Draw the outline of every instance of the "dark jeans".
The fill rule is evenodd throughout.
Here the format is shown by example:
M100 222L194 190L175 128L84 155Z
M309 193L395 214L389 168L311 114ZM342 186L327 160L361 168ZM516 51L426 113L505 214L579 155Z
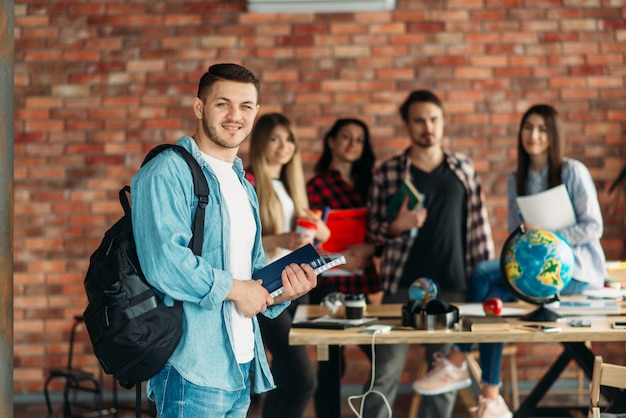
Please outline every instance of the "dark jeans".
M323 298L327 295L339 291L333 283L326 283L322 285L319 285L310 292L309 293L309 304L320 304ZM323 394L316 390L314 397L314 403L316 415L316 418L325 418L331 416L330 404L323 396ZM322 361L318 362L317 381L320 382L326 382L330 377L332 371L328 361ZM344 346L340 346L341 365L342 367L341 374L343 377L346 367L346 361L344 351ZM359 347L364 354L371 360L371 347L368 345L359 345Z
M259 322L264 343L272 356L271 369L277 387L266 394L263 410L263 418L269 418L286 417L301 418L314 393L317 384L314 369L309 357L305 346L289 346L288 337L296 307L301 303L309 303L306 295L295 301L276 318L270 319L258 314Z

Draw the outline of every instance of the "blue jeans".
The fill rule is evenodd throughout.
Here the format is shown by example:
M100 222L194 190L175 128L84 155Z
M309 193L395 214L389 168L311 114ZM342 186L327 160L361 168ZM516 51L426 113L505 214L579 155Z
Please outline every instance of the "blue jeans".
M184 379L175 368L167 363L152 380L157 413L157 418L246 418L250 403L250 363L240 364L241 372L245 376L246 388L231 392L195 385Z
M514 296L509 290L501 276L500 271L500 259L483 262L476 266L473 270L468 281L468 289L466 298L466 302L481 302L489 298L496 297L500 298L504 302L510 302L515 300ZM503 343L479 343L480 360L482 371L482 380L485 385L500 385L501 381L500 371L501 367ZM570 295L582 293L587 287L588 283L582 282L572 279L570 283L561 291L560 295ZM469 352L471 348L471 343L457 344L458 349L465 353Z

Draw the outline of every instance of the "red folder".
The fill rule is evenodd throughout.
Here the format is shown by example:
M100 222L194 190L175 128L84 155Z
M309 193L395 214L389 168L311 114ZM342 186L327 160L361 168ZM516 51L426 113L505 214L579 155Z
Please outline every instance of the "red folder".
M366 234L367 214L367 208L359 208L355 209L342 209L330 210L326 219L326 223L331 233L329 240L319 246L319 249L324 252L336 253L344 251L348 246L359 243L364 243Z

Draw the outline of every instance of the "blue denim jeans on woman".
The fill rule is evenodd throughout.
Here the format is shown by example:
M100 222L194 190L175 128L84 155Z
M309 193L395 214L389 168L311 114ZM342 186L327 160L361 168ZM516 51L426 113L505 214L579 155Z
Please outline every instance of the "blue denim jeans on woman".
M500 260L490 260L477 265L472 272L468 281L468 289L466 298L466 302L481 302L489 298L496 297L500 298L504 302L510 302L515 300L514 296L509 290L501 276L500 271ZM479 343L480 360L482 371L482 380L485 385L500 385L501 381L500 373L502 357L503 343ZM560 295L566 295L581 294L589 284L572 279L570 283L561 291ZM468 353L471 349L471 344L465 343L456 345L461 352Z
M250 363L240 364L241 372L245 379L246 388L236 391L227 391L194 385L182 377L175 368L168 363L152 379L155 400L157 411L157 418L246 418L250 403Z

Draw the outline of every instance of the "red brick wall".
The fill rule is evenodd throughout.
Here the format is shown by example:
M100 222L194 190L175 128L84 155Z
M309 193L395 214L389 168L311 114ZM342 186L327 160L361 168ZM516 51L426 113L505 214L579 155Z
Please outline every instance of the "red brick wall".
M608 212L607 186L626 161L626 13L623 0L399 0L395 11L379 13L303 14L250 14L243 0L108 2L15 1L15 389L18 393L41 391L45 367L61 363L72 315L81 313L86 302L82 283L89 257L107 227L121 215L116 192L135 173L146 150L156 143L171 142L195 129L190 105L200 76L212 62L238 62L254 70L262 81L262 111L285 111L298 125L308 174L321 149L320 138L337 116L359 116L371 126L378 158L385 159L400 152L408 142L398 116L397 107L412 88L432 88L445 101L449 147L470 155L483 179L497 246L506 238L505 181L515 159L515 138L520 114L534 102L551 102L561 111L567 124L567 154L582 160L592 170L605 214L606 231L603 243L610 258L622 257L624 205L614 215ZM83 354L78 360L85 363L91 358Z

